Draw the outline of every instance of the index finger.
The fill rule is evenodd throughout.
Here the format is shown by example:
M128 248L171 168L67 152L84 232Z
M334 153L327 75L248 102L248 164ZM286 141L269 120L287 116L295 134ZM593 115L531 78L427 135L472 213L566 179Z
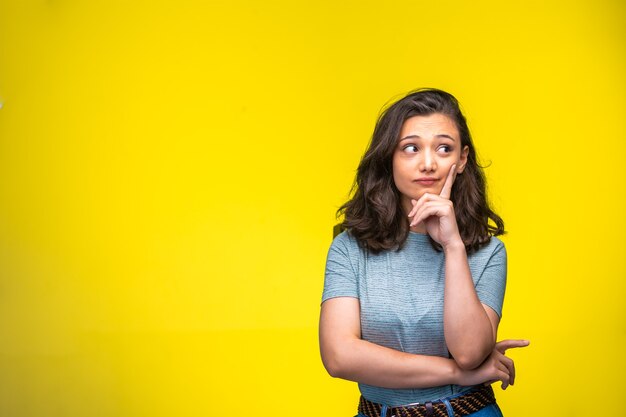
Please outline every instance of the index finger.
M454 182L454 180L456 164L453 164L449 172L443 187L440 193L440 196L444 198L448 199L450 198L452 186Z
M524 347L528 346L530 342L527 340L514 340L506 339L508 340L503 340L497 343L496 342L495 349L497 350L501 353L503 354L505 353L507 349L513 348Z

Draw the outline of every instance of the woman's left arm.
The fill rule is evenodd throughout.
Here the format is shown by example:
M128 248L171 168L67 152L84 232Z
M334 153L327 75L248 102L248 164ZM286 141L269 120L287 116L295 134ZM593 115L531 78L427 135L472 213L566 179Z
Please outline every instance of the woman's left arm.
M448 349L459 366L466 370L477 368L491 353L494 349L499 321L499 316L494 310L480 302L474 284L468 263L466 250L457 226L453 204L450 198L451 191L455 176L456 165L452 165L442 189L439 195L426 193L416 201L412 201L414 206L409 214L411 227L423 222L428 234L442 246L445 256L444 319L444 335Z
M499 321L499 315L490 307L481 303L476 292L468 264L465 246L462 241L444 247L445 261L444 314L444 332L446 343L450 352L459 366L467 370L477 368L490 354L494 349Z

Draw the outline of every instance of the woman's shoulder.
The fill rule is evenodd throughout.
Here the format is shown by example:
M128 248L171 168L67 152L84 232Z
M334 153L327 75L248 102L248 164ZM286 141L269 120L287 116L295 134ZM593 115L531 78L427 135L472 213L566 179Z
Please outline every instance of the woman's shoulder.
M487 245L495 249L503 249L505 246L504 242L498 237L496 236L491 236L489 241Z
M350 234L348 230L345 230L335 236L331 244L331 247L340 247L352 249L358 249L359 245L356 238Z
M339 253L345 256L356 259L358 258L362 258L366 256L366 252L364 248L363 249L357 240L349 231L345 230L336 236L335 236L330 246L329 251L331 253Z
M506 248L504 242L496 236L491 236L488 242L484 244L476 251L467 256L473 258L485 258L489 259L496 254L500 253L506 256Z

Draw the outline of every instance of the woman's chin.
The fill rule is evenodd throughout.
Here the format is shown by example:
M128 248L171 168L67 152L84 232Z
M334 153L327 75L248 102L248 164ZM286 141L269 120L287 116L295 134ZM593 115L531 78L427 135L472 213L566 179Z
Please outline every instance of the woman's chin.
M439 187L432 185L434 186L420 187L420 189L414 194L418 197L413 199L418 199L422 196L427 193L432 194L440 194L441 191Z

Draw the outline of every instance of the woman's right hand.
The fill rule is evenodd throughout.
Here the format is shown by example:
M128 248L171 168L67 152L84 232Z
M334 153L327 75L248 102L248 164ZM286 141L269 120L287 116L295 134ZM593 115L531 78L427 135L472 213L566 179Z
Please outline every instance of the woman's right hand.
M469 386L483 383L490 384L498 381L502 382L501 387L503 390L514 383L515 377L515 368L513 360L504 355L507 349L514 348L525 347L529 345L529 340L511 340L507 339L497 343L489 357L477 368L472 370L462 370L459 379L459 385Z

